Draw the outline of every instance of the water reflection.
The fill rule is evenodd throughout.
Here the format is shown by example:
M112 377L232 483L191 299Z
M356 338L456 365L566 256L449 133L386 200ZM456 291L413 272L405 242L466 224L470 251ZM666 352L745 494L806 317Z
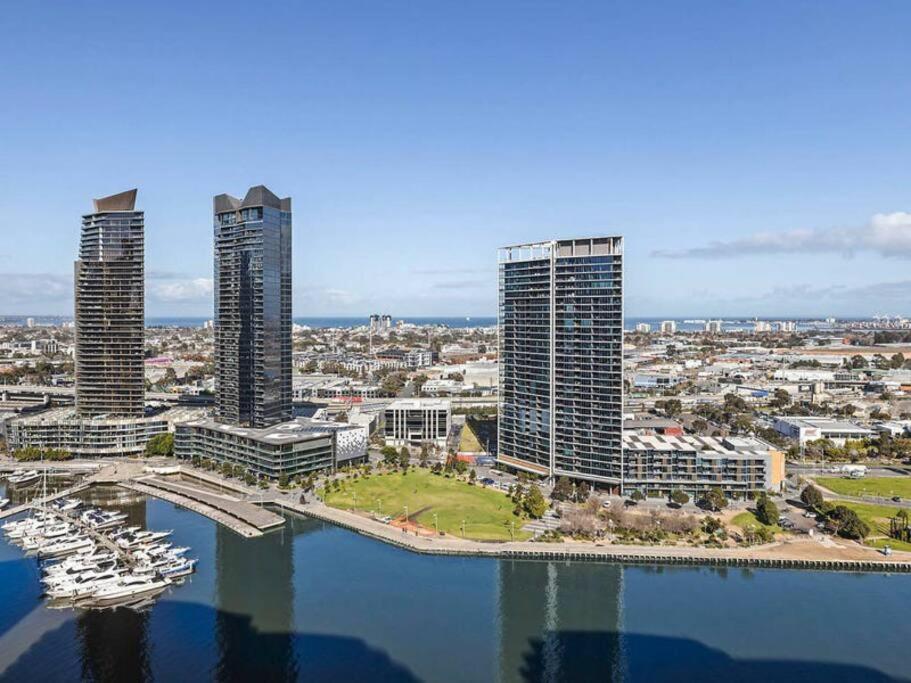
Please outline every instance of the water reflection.
M621 621L622 569L614 565L576 564L545 562L501 561L497 563L498 581L498 613L499 625L498 668L499 682L585 680L595 672L604 680L617 679L623 669L620 642Z
M293 680L298 676L293 647L293 544L284 531L248 540L219 525L216 529L215 564L217 568L216 581L216 639L219 653L216 676L220 681L263 680Z

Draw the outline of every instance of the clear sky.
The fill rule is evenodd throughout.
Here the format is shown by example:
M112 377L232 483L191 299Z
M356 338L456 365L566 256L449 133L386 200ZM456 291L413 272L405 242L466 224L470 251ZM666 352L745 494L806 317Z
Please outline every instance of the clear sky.
M0 46L0 314L66 314L72 310L72 273L82 213L91 210L91 199L137 186L146 221L148 315L207 315L211 312L212 196L224 192L239 196L260 182L294 202L294 315L490 315L496 311L496 247L514 243L601 233L626 236L626 314L636 316L911 314L911 165L911 3L904 1L496 2L170 2L19 2L4 10Z

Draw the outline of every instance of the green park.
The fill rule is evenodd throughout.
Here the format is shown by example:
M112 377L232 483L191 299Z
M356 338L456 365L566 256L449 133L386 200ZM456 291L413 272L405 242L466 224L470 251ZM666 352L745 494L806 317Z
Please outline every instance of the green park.
M888 498L895 496L911 499L911 477L883 477L854 479L839 477L819 477L815 479L819 485L839 495L855 496L859 497L866 496L874 496Z
M337 488L330 486L320 492L327 505L341 509L368 512L380 516L402 518L407 514L408 520L449 535L484 541L523 540L531 537L530 533L520 530L528 518L514 514L516 505L506 493L462 480L450 474L432 473L429 469L411 468L404 472L398 470L355 478L340 480Z

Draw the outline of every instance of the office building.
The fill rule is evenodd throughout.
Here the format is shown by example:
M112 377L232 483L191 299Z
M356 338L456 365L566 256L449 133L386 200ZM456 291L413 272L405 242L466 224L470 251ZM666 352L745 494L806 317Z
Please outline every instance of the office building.
M621 236L550 241L506 247L499 251L499 379L498 460L507 466L547 476L564 475L618 486L622 480L622 347L623 343L622 242Z
M337 467L364 462L367 456L368 428L364 426L302 418L259 429L230 425L208 419L202 419L184 422L176 425L175 442L175 456L182 459L200 458L239 466L252 473L272 479L283 476L304 476L324 470L334 471Z
M292 229L291 198L281 199L263 186L249 188L243 200L224 194L214 197L214 275L215 309L214 326L216 381L216 417L220 422L256 428L264 428L290 419L292 408L292 267L291 263Z
M384 435L386 444L394 446L431 444L444 448L451 424L451 410L450 401L442 399L426 399L403 399L394 401L386 407L384 415Z
M75 372L77 413L84 418L105 415L123 417L142 417L144 409L144 213L135 209L137 189L94 200L94 212L83 216L79 256L75 264Z

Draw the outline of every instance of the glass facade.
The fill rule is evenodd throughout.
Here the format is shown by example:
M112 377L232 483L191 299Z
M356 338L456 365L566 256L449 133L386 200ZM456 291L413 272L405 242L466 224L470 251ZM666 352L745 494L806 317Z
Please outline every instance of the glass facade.
M622 237L606 237L551 242L504 248L499 253L499 340L500 362L499 410L499 457L504 463L548 475L560 475L619 484L623 476L622 417Z
M144 409L144 212L135 210L136 189L94 201L96 212L83 216L79 256L74 268L76 413L85 418L106 415L122 417L142 417Z
M290 420L292 399L291 282L291 233L292 221L290 198L280 199L261 185L250 189L242 201L224 194L215 197L214 230L215 256L215 307L216 417L223 422L260 428Z

